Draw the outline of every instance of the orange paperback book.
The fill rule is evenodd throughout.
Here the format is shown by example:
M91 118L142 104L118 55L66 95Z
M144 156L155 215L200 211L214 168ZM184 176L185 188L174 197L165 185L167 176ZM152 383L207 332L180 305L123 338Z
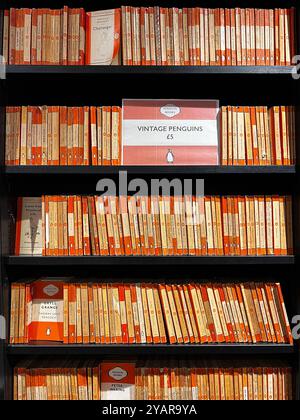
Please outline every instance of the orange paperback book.
M32 283L30 290L30 301L28 304L30 313L28 316L28 341L50 341L63 342L63 337L64 313L63 308L64 304L63 295L63 283L58 281L52 281L42 280Z

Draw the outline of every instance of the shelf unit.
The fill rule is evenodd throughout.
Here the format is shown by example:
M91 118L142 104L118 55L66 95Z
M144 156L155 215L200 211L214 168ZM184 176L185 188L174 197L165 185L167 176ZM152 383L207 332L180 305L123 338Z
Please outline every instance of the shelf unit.
M5 316L8 332L9 320L10 285L12 281L44 275L97 275L101 269L101 278L131 280L145 278L145 282L162 278L187 280L191 278L219 280L225 278L240 282L250 276L253 280L266 281L272 280L282 282L288 310L290 317L300 313L300 285L298 280L300 272L300 141L297 142L297 165L290 167L151 167L4 167L5 105L33 104L92 105L121 104L122 98L150 98L154 96L162 98L199 98L220 99L221 104L256 105L292 104L297 106L297 140L300 136L300 81L293 80L294 67L176 67L30 66L7 66L6 80L0 80L0 303L0 314ZM95 180L101 177L118 177L119 171L126 170L129 178L139 175L148 180L152 177L179 177L204 178L206 193L245 194L292 194L294 205L294 232L295 256L279 257L45 257L16 257L12 256L16 197L20 195L39 195L43 193L95 193ZM288 360L294 368L295 398L300 400L300 355L298 343L294 346L280 345L145 345L36 345L9 345L7 340L0 340L0 399L12 399L12 372L14 364L23 358L44 356L49 357L102 357L126 355L156 357L163 353L166 357L192 357L245 358ZM282 0L234 0L229 3L224 0L202 0L200 7L282 7ZM81 0L44 0L42 6L40 0L3 0L1 7L41 7L82 6ZM199 2L182 0L164 0L164 6L199 6ZM88 10L111 8L111 1L105 0L99 5L87 0L83 6ZM284 7L296 6L298 27L300 29L300 6L296 0L287 0ZM140 2L115 0L114 8L123 4L140 5ZM147 0L147 5L158 5L160 0ZM298 30L298 45L300 45L300 31ZM113 88L104 89L111 83ZM144 276L143 265L147 268Z

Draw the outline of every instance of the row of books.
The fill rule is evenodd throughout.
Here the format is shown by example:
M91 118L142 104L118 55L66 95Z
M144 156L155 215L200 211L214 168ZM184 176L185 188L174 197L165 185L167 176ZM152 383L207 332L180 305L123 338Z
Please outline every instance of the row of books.
M291 65L292 58L295 54L295 8L281 9L227 8L211 9L198 7L192 8L134 7L124 6L120 9L95 11L86 13L83 9L71 9L66 6L62 9L16 9L4 10L3 54L8 64L31 64L82 65L87 64L166 65Z
M121 128L122 124L122 109L116 106L98 107L32 106L6 107L6 148L5 161L7 165L120 165L124 158ZM295 164L295 112L294 107L290 106L259 107L227 106L221 108L222 123L220 133L220 161L222 165L288 165ZM139 165L138 156L134 164Z
M3 48L3 55L7 63L11 64L40 65L40 64L51 65L85 65L85 46L86 42L85 25L86 15L84 9L75 9L65 7L62 9L30 9L26 8L18 9L13 8L4 11Z
M181 9L173 8L161 8L122 7L123 47L123 64L134 65L232 65L289 65L295 50L294 45L295 18L294 9L232 9L185 8Z
M165 400L169 401L190 400L293 400L292 368L282 363L276 365L267 362L253 361L251 365L247 362L236 362L202 361L166 361L161 360L153 361L144 360L124 362L112 361L100 362L96 361L70 360L52 362L48 361L43 362L29 359L18 363L14 369L14 400L153 400Z
M6 107L6 151L5 158L7 165L119 165L121 152L121 107L92 107L38 106L24 106L20 107Z
M266 342L271 343L292 344L293 340L280 283L259 284L253 283L219 284L181 283L161 283L157 284L145 283L132 284L128 283L95 283L55 281L48 279L25 283L12 283L11 291L10 343L21 344L30 342L55 341L67 344L88 344L92 343L113 344L168 343L172 344L217 343L257 343Z
M164 196L152 195L150 196L62 196L18 197L18 204L16 230L15 255L73 256L94 255L135 255L156 256L189 255L193 256L214 255L293 255L292 214L292 196L194 196L188 195Z
M295 108L291 106L275 106L268 109L267 107L235 107L230 106L221 108L222 122L221 147L221 165L286 165L295 164L296 154Z

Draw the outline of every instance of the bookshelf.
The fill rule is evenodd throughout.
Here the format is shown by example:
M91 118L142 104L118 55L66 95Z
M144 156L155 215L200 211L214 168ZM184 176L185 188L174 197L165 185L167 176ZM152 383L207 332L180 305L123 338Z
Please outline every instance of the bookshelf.
M7 80L0 80L0 299L0 313L7 321L7 332L9 327L9 289L12 281L48 275L99 274L99 269L112 281L122 278L140 279L145 265L145 278L154 281L162 277L199 278L243 280L249 276L260 281L276 280L282 283L290 318L300 312L300 286L298 281L300 272L300 143L297 141L297 165L290 167L267 166L255 167L100 167L4 167L4 109L5 105L37 104L91 105L121 103L122 98L213 98L220 99L221 104L251 104L256 105L292 104L297 106L297 135L300 136L300 82L292 79L293 67L176 67L30 66L7 66ZM291 194L293 198L295 256L281 257L72 257L13 257L12 252L14 239L14 221L16 197L20 195L39 195L45 193L94 193L95 183L100 177L110 176L116 179L120 170L127 170L129 178L138 175L148 180L153 176L170 177L202 177L205 181L206 193L231 194ZM117 345L9 345L6 340L0 340L0 399L12 399L12 374L14 364L26 357L44 356L93 357L121 356L129 355L150 357L162 352L168 356L233 358L285 360L290 362L294 369L295 397L300 400L300 354L298 342L295 346L279 345ZM282 0L254 0L249 1L203 0L201 6L210 7L282 7ZM81 0L44 0L42 6L39 0L3 0L1 7L60 7L67 3L70 7L82 6ZM111 8L111 1L103 0L100 7L90 0L83 3L86 10ZM182 0L164 1L165 7L199 5L199 2ZM297 6L298 29L300 21L300 9L299 2L288 0L283 7ZM115 0L114 7L126 4L138 7L141 3L133 0L123 1ZM160 0L148 0L146 5L159 5ZM298 30L298 47L300 44L300 31Z

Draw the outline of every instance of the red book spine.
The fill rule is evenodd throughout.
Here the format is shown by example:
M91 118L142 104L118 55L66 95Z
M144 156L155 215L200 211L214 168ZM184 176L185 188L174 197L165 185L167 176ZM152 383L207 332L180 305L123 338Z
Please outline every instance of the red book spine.
M119 296L121 315L121 324L122 336L122 340L123 344L129 344L128 327L126 315L126 311L125 294L125 290L124 285L120 284L119 287Z

